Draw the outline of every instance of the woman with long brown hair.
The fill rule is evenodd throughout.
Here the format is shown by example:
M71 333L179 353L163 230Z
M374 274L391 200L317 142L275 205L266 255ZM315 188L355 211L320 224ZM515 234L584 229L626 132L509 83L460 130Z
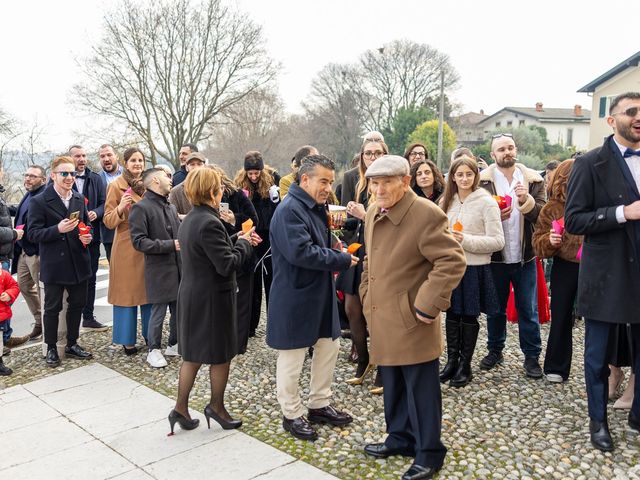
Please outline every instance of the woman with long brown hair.
M428 159L423 159L413 163L410 169L411 180L410 185L414 192L419 196L437 203L441 197L445 187L444 177L434 162Z

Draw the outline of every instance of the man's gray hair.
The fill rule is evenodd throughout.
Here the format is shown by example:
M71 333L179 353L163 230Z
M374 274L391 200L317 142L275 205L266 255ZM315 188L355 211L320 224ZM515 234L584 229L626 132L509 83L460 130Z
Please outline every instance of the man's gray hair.
M298 184L302 175L305 174L311 178L315 173L316 166L320 166L330 170L335 170L335 163L330 159L323 155L319 154L317 155L309 155L305 157L301 160L301 164L296 176L296 181Z

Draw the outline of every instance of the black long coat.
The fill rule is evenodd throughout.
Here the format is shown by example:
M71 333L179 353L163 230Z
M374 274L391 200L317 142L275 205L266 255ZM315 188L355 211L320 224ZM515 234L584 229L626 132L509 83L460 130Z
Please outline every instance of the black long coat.
M35 255L39 255L38 244L36 243L32 243L28 238L27 228L28 216L28 205L22 219L19 220L18 215L26 201L30 201L33 197L43 192L47 185L43 185L31 192L27 191L21 200L16 210L16 216L14 219L15 227L23 223L24 234L22 240L14 242L13 253L13 261L11 267L11 273L13 274L17 273L17 268L18 260L23 251L30 256Z
M88 211L94 211L98 217L91 223L93 228L92 231L93 238L92 243L100 242L101 238L101 226L104 213L106 194L106 188L102 179L98 174L92 171L87 167L85 170L85 179L82 192L80 192L86 199L85 203ZM73 190L77 191L77 186L74 182Z
M58 231L58 223L72 212L80 211L79 219L88 225L88 214L84 200L84 196L73 190L68 210L54 189L54 184L50 183L41 194L34 197L30 202L27 229L27 234L30 241L39 244L40 262L40 280L46 284L74 285L90 278L92 273L91 268L89 251L80 241L78 228L63 234Z
M565 209L565 228L571 234L584 235L583 250L579 270L577 308L578 314L586 318L611 323L640 323L640 268L638 254L637 221L617 222L615 210L620 205L627 205L640 198L636 188L634 192L624 174L622 165L624 161L610 136L601 147L593 150L575 160L569 181Z
M13 228L9 206L5 203L4 199L0 198L0 261L10 261L13 255L14 243L17 237L17 234ZM0 186L0 193L4 192L4 188Z
M208 364L219 364L228 362L236 355L238 348L236 314L236 274L247 256L251 254L251 246L246 240L238 240L234 245L220 219L217 210L207 206L195 206L183 221L179 229L178 236L181 247L182 267L182 276L178 292L177 319L180 350L184 361Z
M178 237L180 222L175 206L169 204L167 198L147 190L142 200L131 207L129 218L129 228L133 247L145 255L144 266L147 301L151 303L168 303L176 300L180 281L180 255L175 248L175 241Z

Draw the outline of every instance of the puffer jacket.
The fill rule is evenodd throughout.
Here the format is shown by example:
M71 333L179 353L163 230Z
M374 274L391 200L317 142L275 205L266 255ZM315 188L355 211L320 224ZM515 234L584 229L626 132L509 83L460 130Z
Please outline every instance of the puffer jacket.
M8 206L4 200L5 199L0 198L0 261L11 261L13 254L14 242L17 238L17 234L13 228L12 221ZM4 187L0 186L0 193L4 192Z

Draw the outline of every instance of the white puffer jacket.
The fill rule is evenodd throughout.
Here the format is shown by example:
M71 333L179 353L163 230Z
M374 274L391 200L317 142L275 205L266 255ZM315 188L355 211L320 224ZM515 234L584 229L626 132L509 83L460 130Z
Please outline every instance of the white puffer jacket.
M463 227L463 240L461 244L466 257L467 265L483 265L491 263L491 254L504 248L505 241L500 216L500 210L496 201L484 188L478 188L467 197L463 204L457 194L454 196L447 212L449 220L449 226L452 231L455 222L460 222Z

